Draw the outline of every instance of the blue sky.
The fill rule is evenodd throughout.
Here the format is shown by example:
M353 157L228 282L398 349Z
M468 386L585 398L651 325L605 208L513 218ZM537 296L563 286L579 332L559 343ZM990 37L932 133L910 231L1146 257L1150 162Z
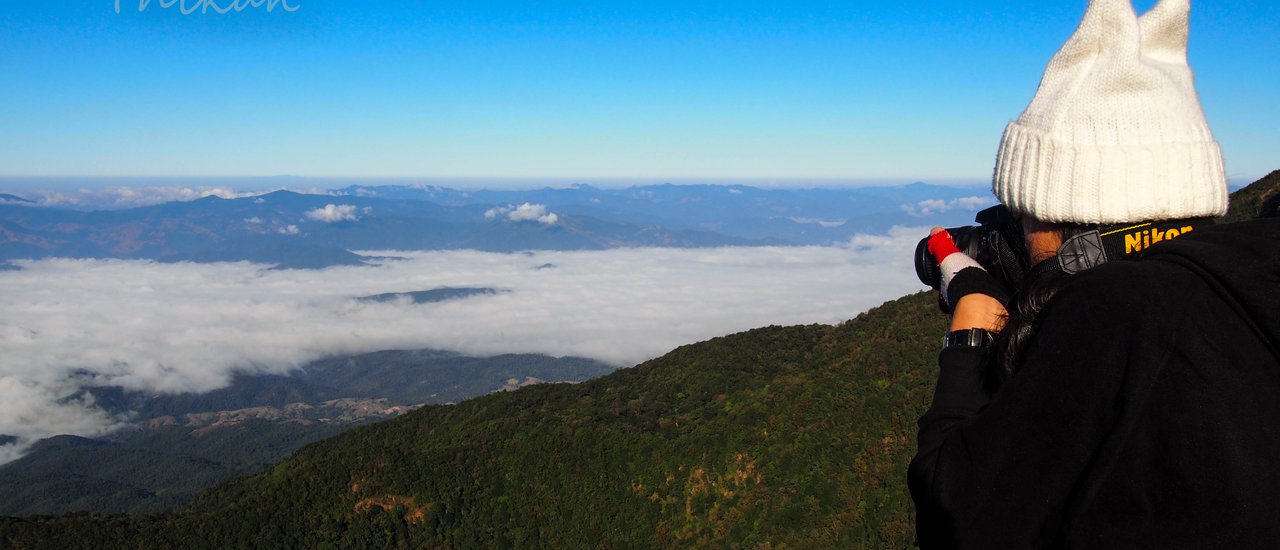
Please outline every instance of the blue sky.
M239 13L186 15L155 0L141 13L138 0L98 0L0 0L0 176L241 176L370 177L731 180L974 181L988 180L1000 132L1029 103L1047 60L1075 27L1087 3L1083 0L1041 2L988 0L891 2L734 1L551 2L338 0L288 0L298 11L251 9ZM1223 147L1232 181L1252 180L1280 167L1280 69L1280 2L1218 0L1193 2L1191 58L1207 117ZM1141 11L1155 2L1134 2Z

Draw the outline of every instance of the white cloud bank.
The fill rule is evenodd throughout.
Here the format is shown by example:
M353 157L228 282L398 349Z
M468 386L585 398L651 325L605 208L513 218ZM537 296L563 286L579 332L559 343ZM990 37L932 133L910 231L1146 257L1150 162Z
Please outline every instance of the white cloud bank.
M342 205L328 204L323 208L319 208L305 212L305 217L308 219L325 223L334 223L350 221L357 221L360 219L356 212L358 207L351 205Z
M827 220L816 218L791 217L789 218L793 223L804 224L808 224L817 225L824 228L837 228L846 224L847 220Z
M470 251L386 252L407 259L379 266L337 267L314 271L278 271L247 263L173 264L115 260L51 260L18 262L23 271L0 272L0 276L0 434L19 436L21 445L54 434L98 435L123 422L74 399L84 385L115 385L154 392L209 391L226 385L234 372L285 373L323 356L391 349L436 348L483 356L505 353L536 353L592 357L627 367L682 345L769 324L838 323L884 301L922 288L914 276L910 253L925 229L898 229L887 235L856 238L846 247L672 249L622 249L603 251L501 254ZM434 304L362 303L353 297L448 287L496 287L511 291ZM0 462L15 458L22 448L0 446Z
M511 205L490 209L484 213L485 219L495 219L502 216L511 221L534 221L547 225L555 225L559 220L559 216L554 213L550 213L545 205L526 203L517 206Z
M921 217L944 213L954 210L975 211L996 204L994 197L971 196L949 200L934 199L921 201L913 205L909 204L902 205L902 210L912 216Z

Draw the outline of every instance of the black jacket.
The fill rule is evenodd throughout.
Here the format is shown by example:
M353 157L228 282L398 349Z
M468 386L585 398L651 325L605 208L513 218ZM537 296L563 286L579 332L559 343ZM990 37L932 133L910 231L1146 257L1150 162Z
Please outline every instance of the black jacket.
M940 378L932 407L920 420L919 450L909 469L909 485L917 506L917 527L921 548L1280 548L1280 220L1270 219L1207 228L1152 247L1135 260L1113 261L1071 278L1040 314L1020 372L993 397L982 391L983 358L979 352L950 350L940 355Z

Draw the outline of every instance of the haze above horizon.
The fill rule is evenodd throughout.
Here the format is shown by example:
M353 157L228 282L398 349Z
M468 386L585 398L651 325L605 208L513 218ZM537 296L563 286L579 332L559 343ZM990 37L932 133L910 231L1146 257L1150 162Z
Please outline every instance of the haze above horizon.
M566 184L600 181L777 183L783 187L815 181L878 182L977 182L988 179L1000 133L1030 102L1046 62L1078 24L1086 2L788 2L687 3L664 1L610 3L434 2L290 0L297 10L250 8L239 12L182 14L179 4L163 9L162 3L108 0L61 1L0 3L0 73L8 76L0 98L0 176L239 178L285 173L306 178L544 181ZM1269 69L1280 54L1280 5L1270 2L1193 2L1190 59L1207 117L1224 151L1230 180L1247 183L1277 168L1280 72ZM1155 0L1134 2L1144 12Z

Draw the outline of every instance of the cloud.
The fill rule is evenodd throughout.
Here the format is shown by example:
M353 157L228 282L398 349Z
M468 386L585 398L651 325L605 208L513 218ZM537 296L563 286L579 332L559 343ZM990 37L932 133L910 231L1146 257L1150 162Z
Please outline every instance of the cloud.
M329 204L322 208L315 209L305 213L305 217L308 219L325 223L332 223L352 221L357 221L361 218L356 214L357 207L353 205L341 205ZM363 212L367 214L371 211L367 207Z
M847 220L827 220L816 218L811 218L791 217L790 220L795 223L817 225L824 228L837 228L846 224Z
M954 210L971 211L976 211L996 203L995 199L991 197L972 196L948 200L931 199L920 201L914 205L906 204L901 206L902 210L912 216L921 217L944 213Z
M554 225L558 220L558 216L553 213L548 213L545 205L536 205L528 203L524 203L508 214L508 219L515 221L536 221L548 225Z
M911 253L924 228L853 239L847 247L644 249L503 254L466 251L409 252L367 251L371 255L403 257L378 266L335 267L323 270L274 270L250 263L165 264L142 261L61 259L15 262L24 269L0 274L0 434L19 436L19 445L60 433L94 436L118 427L125 419L110 417L77 396L84 385L115 385L153 392L205 392L227 385L235 372L285 374L323 356L393 349L435 348L482 356L510 353L586 356L629 367L679 346L760 326L840 322L882 302L922 288L914 277ZM354 297L441 287L493 287L510 292L429 304L359 302ZM22 449L11 445L1 452L14 456Z
M285 235L299 235L301 232L297 225L288 225L278 229L278 233Z
M518 206L510 205L503 207L498 207L487 210L484 215L486 219L494 219L504 216L508 220L517 222L526 221L535 221L547 225L555 225L559 220L559 216L554 213L548 213L546 205L525 203Z
M848 246L851 250L861 253L874 253L878 250L895 250L899 247L910 246L901 250L909 250L908 254L913 254L915 247L919 240L929 235L930 228L895 226L886 235L866 234L857 234L850 239ZM914 263L911 268L914 270Z

